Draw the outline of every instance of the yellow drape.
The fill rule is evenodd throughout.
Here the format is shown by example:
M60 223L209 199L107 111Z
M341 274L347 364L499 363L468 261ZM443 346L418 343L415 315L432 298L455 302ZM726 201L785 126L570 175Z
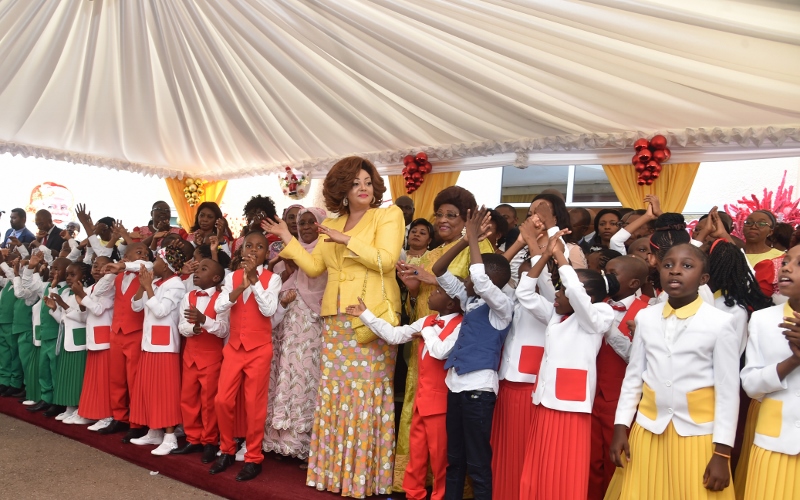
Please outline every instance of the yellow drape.
M604 170L622 206L635 209L644 209L644 196L648 194L654 194L658 196L661 203L662 211L680 213L684 208L700 164L696 163L686 163L682 164L664 164L659 178L651 185L638 186L637 181L638 175L633 165L603 165Z
M409 195L406 192L405 181L402 175L390 175L389 180L392 199L396 199L401 196L406 195L410 197L414 202L415 210L415 218L423 217L431 221L434 212L433 203L436 196L440 191L447 187L455 185L459 176L459 171L452 172L432 173L425 175L423 184L416 191Z
M165 179L165 180L178 215L178 221L183 229L189 231L194 223L198 204L194 207L190 207L184 195L185 180L170 178ZM207 201L215 202L219 205L223 198L227 185L227 181L209 181L203 185L204 194L200 198L200 203Z

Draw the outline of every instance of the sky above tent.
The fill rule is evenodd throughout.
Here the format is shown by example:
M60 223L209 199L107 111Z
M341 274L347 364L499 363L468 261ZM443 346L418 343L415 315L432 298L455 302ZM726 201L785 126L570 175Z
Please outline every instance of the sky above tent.
M798 155L800 141L800 4L790 1L654 0L634 2L611 0L588 2L547 0L441 1L437 0L225 1L0 0L0 152L60 159L162 176L241 177L281 171L287 165L321 175L340 157L361 153L392 173L399 173L403 156L425 150L433 163L510 154L520 166L546 156L629 162L633 140L659 132L668 136L675 161L720 150L768 155Z

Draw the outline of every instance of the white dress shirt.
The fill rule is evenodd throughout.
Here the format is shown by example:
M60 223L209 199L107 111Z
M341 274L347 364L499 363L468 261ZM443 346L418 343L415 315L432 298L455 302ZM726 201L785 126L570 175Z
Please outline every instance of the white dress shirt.
M279 306L279 294L282 286L282 282L279 274L273 273L268 283L266 291L261 283L260 279L253 285L248 286L243 292L240 299L245 303L249 300L250 296L254 294L260 313L266 317L273 317ZM230 293L234 290L233 279L234 273L230 273L225 278L221 295L218 297L215 308L218 313L230 310L235 303L230 301ZM261 265L257 267L258 276L260 277L264 269ZM274 318L276 323L281 320L278 318ZM243 280L247 280L246 273L243 277Z
M608 303L614 311L614 319L610 329L604 335L605 342L627 363L629 359L632 342L630 338L622 333L619 328L622 320L627 313L627 311L636 299L635 294L618 301L608 300ZM621 306L625 308L625 311L619 311L612 308L615 306Z
M212 319L205 312L213 295L216 291L215 286L201 291L206 292L206 296L197 296L195 307L204 314L206 319L201 327L210 334L222 338L227 338L229 334L229 309L216 314L216 318ZM191 292L187 292L183 297L180 309L179 333L188 338L199 334L194 331L195 324L188 321L183 314L190 306L189 298ZM217 298L217 303L222 296L222 291Z
M469 268L474 290L476 296L468 297L464 283L448 271L441 276L437 277L437 281L449 296L459 300L465 315L484 304L489 305L489 322L495 329L502 330L509 326L513 317L514 303L510 296L514 292L507 284L502 290L493 284L482 263L471 264ZM452 366L448 371L445 381L451 392L461 392L478 390L498 392L499 388L497 370L479 370L459 376Z
M379 337L390 344L395 345L409 342L417 332L422 336L424 343L422 354L422 359L429 353L435 359L443 360L447 358L452 350L460 331L460 324L455 327L452 333L444 339L440 339L439 336L444 328L435 325L423 327L427 316L417 320L413 324L394 327L383 319L376 317L371 311L367 310L359 316L362 322L366 325ZM459 314L454 313L443 316L436 316L440 319L446 324Z
M87 348L91 351L96 351L105 350L110 348L110 343L106 342L98 343L95 334L95 328L107 328L110 330L113 320L113 310L115 295L115 290L113 285L114 275L105 275L95 284L85 289L86 296L81 300L81 303L88 313L86 318L87 338Z
M154 295L150 298L146 291L138 301L134 297L131 303L133 312L144 311L144 317L142 341L142 350L150 352L169 352L176 353L180 352L180 345L178 329L178 324L183 311L179 308L186 291L178 275L174 275L170 278L165 280L159 279L153 282L153 291ZM164 328L169 328L169 336L168 343L164 344L161 337L154 334ZM160 342L153 344L157 337Z

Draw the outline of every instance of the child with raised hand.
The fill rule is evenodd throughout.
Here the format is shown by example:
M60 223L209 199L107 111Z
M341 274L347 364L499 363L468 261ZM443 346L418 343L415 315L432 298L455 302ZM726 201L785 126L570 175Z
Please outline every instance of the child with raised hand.
M12 334L17 335L19 358L22 366L24 389L17 393L10 394L22 398L23 404L29 406L35 403L41 395L38 387L38 358L32 362L34 352L38 357L38 350L34 349L33 330L33 306L39 299L37 295L22 286L22 276L29 262L27 259L22 261L15 259L13 285L13 289L16 300L14 307L14 316L12 324ZM31 369L35 370L35 374L31 373Z
M64 421L71 418L76 414L80 398L86 362L86 322L87 312L77 302L74 293L74 289L82 289L87 283L91 282L91 278L85 270L85 265L81 262L72 262L67 266L66 275L66 286L60 294L51 293L49 297L44 298L46 306L51 309L51 315L60 323L63 334L57 345L58 367L53 398L54 405L65 407L65 411L56 416L56 420Z
M415 336L424 339L420 346L418 387L415 395L414 408L410 432L410 455L403 482L403 488L409 500L423 500L427 499L426 482L429 460L433 474L433 491L430 500L442 500L445 495L445 478L448 461L446 420L447 406L447 387L445 380L444 361L452 350L459 335L462 319L460 301L447 295L441 287L435 287L428 300L428 308L438 313L419 319L410 325L394 327L369 311L360 296L359 304L347 307L347 314L358 317L377 335L390 344L402 344L408 342Z
M30 409L42 403L41 396L41 387L39 381L39 368L41 345L40 331L42 302L41 294L48 279L48 269L43 259L41 252L34 251L33 256L22 265L20 277L21 281L20 289L24 295L23 299L32 304L31 312L32 328L31 341L32 345L28 363L25 373L26 400L22 403Z
M611 294L607 302L614 311L614 320L610 329L606 332L597 357L597 381L596 394L592 410L592 440L589 485L589 499L602 499L615 471L615 464L611 462L609 453L614 430L614 420L616 408L629 357L633 332L630 327L637 313L648 306L646 298L638 298L636 294L648 277L649 271L648 265L642 260L629 256L622 256L609 261L606 267L606 274L615 276L620 288L615 294Z
M567 263L560 237L569 230L562 230L550 238L541 258L531 268L526 279L521 281L515 293L520 304L548 324L543 358L533 395L534 410L532 426L527 437L527 447L520 488L520 498L536 498L585 499L587 494L590 456L591 413L596 381L596 358L605 334L614 322L614 310L604 301L609 294L617 294L619 285L614 275L603 276L595 271L585 269L575 270ZM535 291L537 281L551 256L555 258L561 283L552 304Z
M788 302L752 313L749 325L749 337L746 350L746 364L741 373L742 387L753 400L761 399L754 441L750 454L744 498L748 500L772 499L785 500L796 499L800 493L797 480L800 475L800 430L796 424L800 406L800 346L800 260L800 246L795 246L786 253L779 274L779 292L788 298Z
M84 425L92 423L88 430L96 431L108 425L112 419L109 378L110 368L110 341L112 318L114 303L114 287L97 284L104 278L104 267L112 262L108 257L97 256L91 268L91 274L94 282L91 286L83 287L75 283L71 287L77 304L86 311L86 363L78 410L70 419L65 419L65 423Z
M639 312L635 320L635 333L629 362L616 411L614 436L611 447L611 458L618 467L624 467L621 499L658 498L733 498L729 460L735 436L738 414L739 390L738 378L740 337L734 329L732 316L713 307L699 298L699 288L709 280L707 255L698 248L689 244L680 244L672 247L662 258L659 269L661 282L669 299Z
M181 421L180 396L180 336L178 328L181 313L180 304L186 292L178 274L186 259L182 251L173 247L159 249L150 273L142 263L139 273L139 287L132 301L132 311L144 311L143 332L138 372L131 400L130 418L131 423L149 427L147 435L129 440L135 445L159 445L151 453L155 455L166 455L178 447L174 429Z
M445 499L461 498L467 472L473 480L474 495L477 500L492 498L491 444L492 418L499 386L497 374L502 348L512 320L514 305L513 301L504 290L510 280L510 266L506 259L496 254L480 254L479 242L487 236L489 216L484 206L478 212L467 214L466 237L455 244L434 264L432 270L438 282L448 295L459 300L465 313L459 336L445 364L447 372L445 381L448 388L446 421L448 458ZM468 246L470 250L470 276L463 283L446 270L451 261Z
M217 394L224 343L229 331L229 310L216 314L215 307L225 275L223 267L216 261L207 258L202 260L192 277L195 288L184 296L181 306L183 313L178 326L180 332L186 339L182 357L183 361L180 405L186 440L185 446L173 450L171 454L185 454L202 452L201 463L209 463L215 460L218 449L219 433L214 400Z
M543 356L547 323L540 320L516 301L511 328L505 340L500 367L498 371L499 389L493 419L491 442L492 460L493 498L518 500L520 496L519 491L525 455L525 439L531 427L534 407L531 400ZM532 279L526 275L532 264L539 260L541 253L537 239L547 230L537 217L533 217L524 221L519 227L521 237L533 255L519 266L520 280ZM550 285L548 300L553 301L555 291Z
M622 255L626 255L629 253L626 243L631 239L632 235L636 235L634 241L651 235L654 231L645 229L649 226L652 227L656 221L663 213L660 206L660 201L656 195L652 194L645 195L644 202L648 205L644 214L635 219L624 227L621 227L611 238L609 244L609 248L617 251Z

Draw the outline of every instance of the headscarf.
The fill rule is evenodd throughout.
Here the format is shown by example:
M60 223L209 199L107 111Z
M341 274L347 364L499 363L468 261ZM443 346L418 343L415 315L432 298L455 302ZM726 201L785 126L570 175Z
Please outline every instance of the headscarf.
M281 291L295 289L308 307L319 316L321 310L321 304L324 292L327 282L327 273L322 273L319 277L311 278L299 268L283 285ZM298 213L298 223L300 217L306 213L310 213L315 216L317 223L321 224L327 216L325 210L317 207L310 207L308 208L302 208ZM310 243L304 243L301 238L297 240L303 248L310 253L313 252L319 238Z
M284 247L283 243L280 239L270 243L269 248L269 254L268 259L272 260L277 257ZM305 209L302 205L298 204L294 204L287 207L283 212L281 218L285 220L287 214L291 209L296 208ZM299 218L299 212L298 215Z

